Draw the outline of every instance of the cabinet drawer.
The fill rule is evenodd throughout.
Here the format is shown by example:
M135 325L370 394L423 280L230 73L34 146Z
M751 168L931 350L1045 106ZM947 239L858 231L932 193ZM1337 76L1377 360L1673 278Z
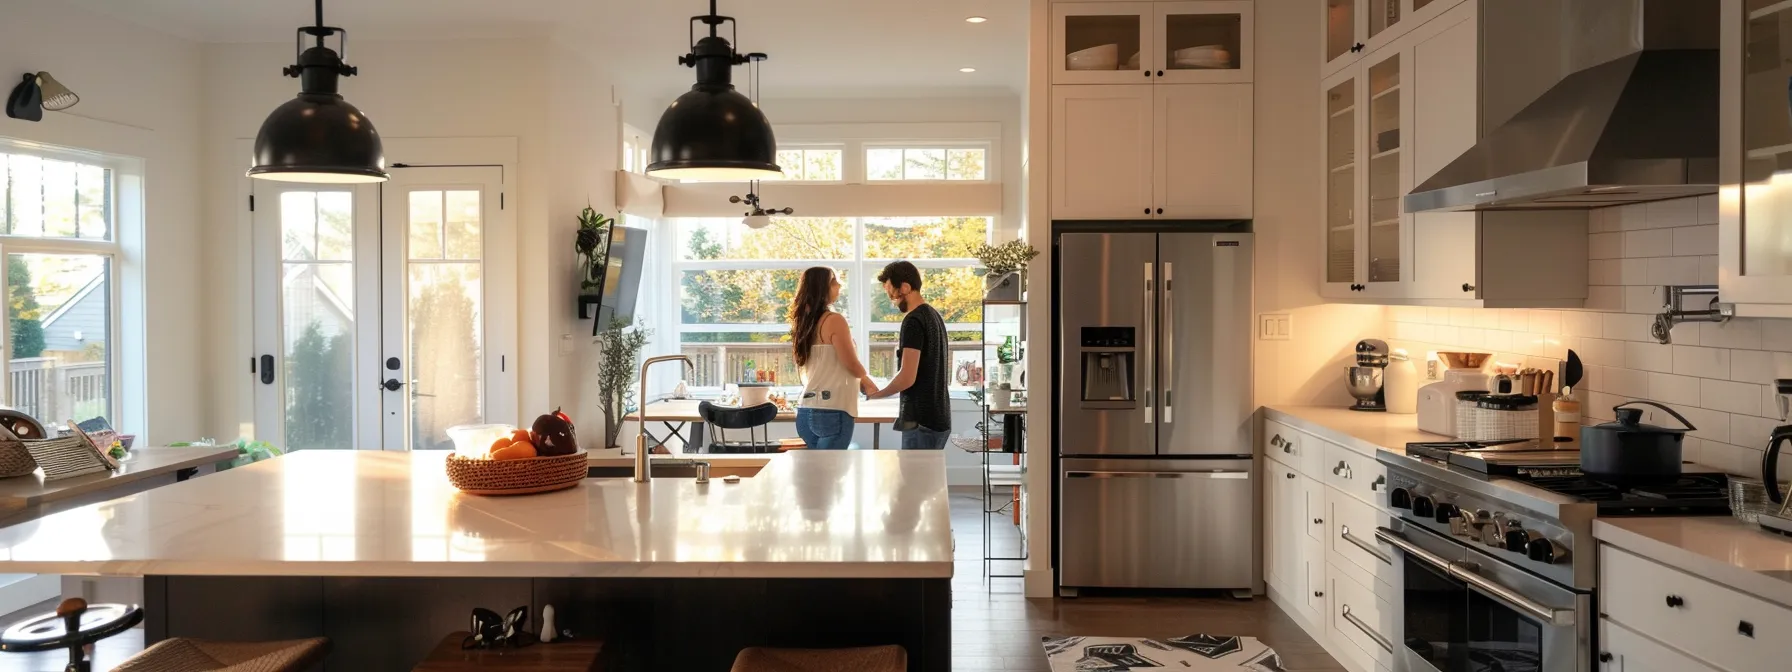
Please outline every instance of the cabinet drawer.
M1328 489L1327 512L1324 525L1328 535L1326 543L1332 554L1332 562L1353 573L1355 578L1366 585L1386 584L1390 586L1394 585L1393 549L1377 539L1374 532L1377 527L1391 525L1387 514L1356 499L1342 494L1335 489Z
M1792 657L1792 610L1704 580L1604 544L1600 551L1600 582L1605 614L1616 622L1654 639L1673 643L1693 657L1712 663L1714 667L1736 670L1782 669Z
M1601 618L1599 622L1600 663L1599 672L1720 672L1715 669L1692 659L1679 652L1645 637L1607 618Z
M1385 467L1373 458L1328 442L1320 442L1323 446L1324 478L1327 484L1379 509L1384 506L1386 485Z
M1262 443L1261 448L1263 455L1287 466L1297 468L1301 467L1302 446L1301 433L1277 421L1265 419L1261 439Z
M1329 610L1326 625L1329 638L1338 645L1330 647L1330 651L1352 659L1358 669L1370 670L1392 665L1392 640L1385 634L1392 632L1394 610L1389 603L1378 598L1374 591L1354 579L1334 565L1330 565L1328 573L1328 592Z

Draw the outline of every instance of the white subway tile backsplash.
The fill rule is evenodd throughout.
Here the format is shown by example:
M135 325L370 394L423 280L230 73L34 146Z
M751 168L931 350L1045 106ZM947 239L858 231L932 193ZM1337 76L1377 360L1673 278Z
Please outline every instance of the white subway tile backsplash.
M1749 350L1736 350L1732 352L1731 380L1762 385L1771 384L1775 379L1792 377L1792 353Z
M1583 360L1583 376L1576 390L1606 391L1605 385L1607 368L1602 366L1586 365Z
M1519 332L1512 335L1512 350L1518 354L1528 356L1543 356L1545 351L1543 342L1545 335L1523 332Z
M1603 333L1603 318L1602 314L1579 311L1560 311L1563 323L1562 330L1567 335L1579 337L1601 337Z
M1615 233L1598 233L1589 235L1589 251L1591 259L1618 259L1624 256L1624 243L1623 239L1624 233Z
M1590 425L1613 421L1615 413L1611 409L1618 405L1631 400L1631 397L1607 393L1593 392L1587 395L1586 403L1583 404L1582 411L1583 424Z
M1626 259L1671 256L1674 252L1675 233L1669 229L1645 229L1624 232L1623 255Z
M1718 270L1719 256L1697 256L1697 284L1719 284L1719 278Z
M1654 315L1662 312L1664 301L1660 287L1655 285L1624 287L1625 305L1625 313Z
M1392 324L1393 338L1402 341L1435 342L1432 338L1432 326L1427 324L1408 322L1397 322Z
M1665 349L1671 349L1671 372L1678 374L1717 379L1728 379L1730 374L1730 365L1731 351L1723 349L1677 345L1672 346L1656 346ZM1645 344L1630 344L1634 346Z
M1589 285L1621 285L1621 277L1619 273L1622 260L1612 259L1597 259L1589 261Z
M1762 349L1786 352L1792 352L1792 320L1778 319L1765 319L1760 321L1760 328L1762 335Z
M1529 321L1529 331L1545 334L1556 334L1564 332L1562 312L1553 310L1531 310L1528 317Z
M1475 327L1476 310L1469 308L1451 308L1450 321L1451 326L1464 327Z
M1492 309L1481 309L1476 311L1475 327L1485 329L1499 329L1501 324L1500 315L1501 311Z
M1654 372L1672 373L1676 372L1674 347L1657 343L1627 342L1625 352L1625 365L1637 369Z
M1698 197L1695 212L1695 224L1717 224L1719 220L1718 196L1713 194Z
M1647 260L1648 266L1648 282L1653 285L1689 285L1698 283L1698 261L1701 257L1661 257Z
M1698 224L1697 218L1698 198L1682 198L1670 200L1650 202L1645 204L1649 228L1671 228Z
M1435 342L1444 343L1458 343L1460 340L1459 327L1444 325L1434 325L1432 328L1432 338Z
M1701 333L1699 344L1705 346L1738 349L1758 349L1762 347L1761 322L1757 320L1733 319L1724 323L1701 323L1696 325Z
M1590 286L1588 297L1585 303L1585 308L1589 310L1613 312L1622 312L1624 307L1622 287L1616 286Z
M1699 406L1701 397L1701 379L1664 373L1650 373L1649 378L1649 392L1648 397L1656 401L1674 406L1685 405Z
M1605 314L1603 322L1604 338L1628 341L1653 341L1650 331L1651 318L1645 315L1635 314Z
M1484 349L1495 353L1508 352L1512 351L1512 332L1501 330L1488 330L1485 332Z
M1702 383L1700 390L1701 401L1696 403L1705 408L1749 415L1758 415L1761 411L1762 389L1760 385L1727 381L1705 379Z
M1673 405L1672 407L1696 427L1691 435L1708 441L1729 442L1731 417L1728 413L1685 405ZM1649 423L1666 427L1676 427L1676 420L1664 413L1655 410L1649 417Z
M1450 313L1451 309L1446 307L1432 307L1427 309L1426 322L1433 325L1446 325L1450 323Z
M1620 230L1617 208L1601 208L1590 211L1588 220L1590 233L1606 233Z
M1718 255L1718 227L1713 224L1672 229L1673 234L1672 239L1671 254L1681 256Z
M1764 449L1774 429L1781 424L1772 419L1745 415L1732 415L1731 441L1747 446L1758 446Z
M1425 318L1427 311L1426 307L1408 306L1394 306L1390 308L1390 320L1396 322L1423 322Z
M1500 313L1500 328L1507 331L1525 331L1529 329L1529 311L1521 309L1502 309Z
M1758 478L1760 469L1761 452L1726 443L1704 441L1700 447L1698 459L1693 460L1700 464L1732 473L1750 474Z
M1585 364L1613 367L1623 367L1627 365L1625 343L1617 340L1593 338L1582 338L1578 340L1576 349Z
M1651 394L1651 374L1645 371L1629 368L1602 367L1602 391L1626 399L1648 398Z
M1648 212L1646 203L1628 206L1622 206L1614 209L1619 231L1626 231L1642 230L1649 228Z
M1455 327L1458 331L1457 341L1455 343L1465 348L1474 349L1480 349L1484 348L1486 330L1472 327Z
M1619 285L1630 286L1642 286L1651 284L1649 277L1649 258L1628 258L1618 260L1619 266Z

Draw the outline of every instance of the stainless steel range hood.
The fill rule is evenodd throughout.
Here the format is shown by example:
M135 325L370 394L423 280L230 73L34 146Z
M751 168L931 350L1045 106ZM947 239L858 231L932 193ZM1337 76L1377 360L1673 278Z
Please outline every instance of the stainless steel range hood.
M1717 180L1719 98L1716 2L1672 0L1566 0L1559 14L1564 58L1611 55L1628 47L1629 52L1572 72L1490 132L1484 132L1477 144L1414 189L1404 200L1408 212L1481 210L1586 209L1715 193ZM1489 49L1519 49L1503 41L1521 38L1483 33L1482 82L1502 65L1489 57ZM1497 0L1482 0L1482 12L1525 11ZM1522 25L1523 21L1492 19L1491 25ZM1530 21L1548 20L1551 14L1529 14Z

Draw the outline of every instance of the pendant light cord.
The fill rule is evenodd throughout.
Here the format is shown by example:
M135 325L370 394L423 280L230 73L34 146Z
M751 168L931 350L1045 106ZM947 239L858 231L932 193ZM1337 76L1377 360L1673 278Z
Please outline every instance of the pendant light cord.
M325 27L323 15L323 0L315 0L315 12L316 26L321 29ZM321 48L324 44L325 34L320 30L316 35L317 45Z

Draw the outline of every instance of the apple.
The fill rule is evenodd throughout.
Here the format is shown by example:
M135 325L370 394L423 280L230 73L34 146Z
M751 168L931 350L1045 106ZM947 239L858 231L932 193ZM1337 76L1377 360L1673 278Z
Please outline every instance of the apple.
M568 417L557 408L553 413L540 415L534 422L531 430L539 456L557 456L574 454L579 449L573 424Z

